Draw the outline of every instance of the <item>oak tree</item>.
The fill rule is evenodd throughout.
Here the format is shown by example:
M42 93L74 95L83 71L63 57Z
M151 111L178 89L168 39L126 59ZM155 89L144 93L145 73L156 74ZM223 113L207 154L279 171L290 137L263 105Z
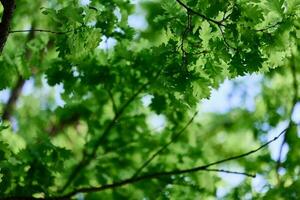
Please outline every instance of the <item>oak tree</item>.
M7 92L8 98L1 103L0 152L0 199L194 199L298 199L300 183L299 152L300 142L296 108L299 104L299 93L300 1L296 0L203 0L199 1L189 0L92 0L88 1L68 0L29 1L25 0L0 0L3 8L0 26L0 85L2 99ZM260 73L260 93L256 96L253 109L248 109L242 106L233 108L221 113L202 112L200 101L210 97L212 90L216 89L226 80L233 80L240 91L246 88L234 78ZM221 195L220 191L227 186L222 176L227 175L242 176L241 182ZM269 145L276 143L279 149L275 157ZM256 189L255 176L260 179L261 190Z

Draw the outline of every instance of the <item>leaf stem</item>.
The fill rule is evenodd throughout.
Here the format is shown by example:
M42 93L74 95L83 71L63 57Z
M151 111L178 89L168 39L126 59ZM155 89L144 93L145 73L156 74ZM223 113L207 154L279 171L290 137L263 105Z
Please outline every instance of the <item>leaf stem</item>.
M173 143L178 140L178 139L181 135L188 127L191 124L198 113L199 112L195 112L195 113L192 117L180 131L174 134L174 135L170 141L161 147L141 165L138 169L134 174L132 177L132 178L136 177L141 173L143 169L147 167L153 159L158 156Z

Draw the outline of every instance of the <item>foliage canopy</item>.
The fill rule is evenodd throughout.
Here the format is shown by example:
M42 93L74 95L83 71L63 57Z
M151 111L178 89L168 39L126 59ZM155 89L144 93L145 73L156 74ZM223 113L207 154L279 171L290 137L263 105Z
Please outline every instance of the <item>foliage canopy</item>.
M0 199L127 199L216 199L296 199L300 197L299 130L293 117L300 114L295 112L298 100L300 29L300 0L294 0L200 0L142 0L138 1L120 0L93 0L87 1L67 0L30 1L26 0L1 0L3 11L0 27L0 90L9 92L9 99L1 104L0 151ZM202 113L198 103L203 99L209 98L212 90L218 88L223 81L254 73L262 74L260 95L255 99L254 109L234 108L224 113ZM238 185L231 188L220 198L220 188L226 188L226 183L220 174L232 174L244 177ZM278 158L273 157L268 145L280 139ZM252 182L256 173L264 186L259 192ZM162 127L153 128L150 123L159 117ZM279 129L277 137L268 138L268 132ZM142 27L133 26L144 17L145 21ZM283 149L289 148L283 160ZM236 83L240 89L244 87L242 83ZM58 105L59 93L62 99ZM31 84L31 93L27 87Z

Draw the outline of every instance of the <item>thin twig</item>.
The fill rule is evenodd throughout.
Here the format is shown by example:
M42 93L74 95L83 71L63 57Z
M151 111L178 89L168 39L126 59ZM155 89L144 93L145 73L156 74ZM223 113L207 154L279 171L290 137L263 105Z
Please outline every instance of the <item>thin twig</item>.
M90 154L84 156L71 173L65 184L62 188L60 192L62 193L72 182L78 175L80 171L88 165L95 156L98 149L101 144L104 143L107 138L108 135L117 122L118 120L122 115L126 109L136 98L141 92L153 82L152 78L151 81L147 82L140 87L125 103L118 111L105 129L102 134L97 140L95 143L94 147ZM153 80L156 80L162 71L163 67L156 75Z
M107 91L112 103L114 112L116 114L118 111L117 105L116 104L112 93L110 89L107 89Z
M68 194L61 197L53 197L45 198L45 199L50 200L67 200L72 199L70 198L78 193L84 193L100 191L107 189L111 189L129 184L134 183L141 181L146 180L157 178L159 178L162 176L166 176L175 175L170 172L164 172L160 173L159 173L142 176L137 178L133 178L107 185L98 187L90 188L83 188L75 190L72 192ZM255 174L251 174L243 172L225 170L223 169L202 169L197 171L217 172L230 174L241 175L246 176L251 178L255 178L256 176ZM6 198L0 198L0 200L31 200L44 199L44 198L24 197L8 197Z
M280 132L277 136L257 148L252 150L245 153L230 157L220 160L204 165L193 168L181 170L177 170L162 172L156 172L149 174L137 177L132 177L127 179L104 185L98 187L94 187L77 189L63 196L59 197L51 198L53 199L60 200L65 198L69 198L80 192L82 193L95 192L103 191L103 190L115 188L130 184L131 184L145 180L156 179L160 178L164 176L178 175L183 174L196 172L201 171L208 171L210 167L219 164L234 160L235 160L246 157L259 151L267 146L271 143L275 141L282 135L286 132L287 128L284 129L284 130ZM213 170L215 169L210 169Z
M217 21L213 19L209 18L206 16L196 11L189 7L180 0L176 0L181 6L185 8L188 14L188 17L191 13L192 14L199 16L204 19L217 25L220 31L225 44L228 48L235 50L237 50L238 49L234 47L229 44L224 34L224 30L223 32L222 27L226 27L225 26L222 22L226 21L229 18L230 14L225 17L225 15L224 15L222 20L221 21ZM184 37L186 33L186 31L185 30L182 37L181 48L181 49L183 53L183 57L185 60L186 55L186 51L184 50L183 45ZM188 26L190 26L189 24Z
M231 13L230 13L227 15L226 16L227 12L228 11L224 12L224 14L221 21L219 22L223 22L227 20L228 18L229 20L229 16L230 17L232 13L233 7L231 9Z
M279 21L274 24L261 29L256 29L255 31L259 32L263 32L268 30L272 28L274 28L279 25L283 23L283 21Z
M98 12L98 9L96 7L92 6L88 6L88 8L97 12Z
M180 0L176 0L176 2L180 4L181 6L185 8L187 12L191 12L190 13L198 16L206 20L215 24L219 26L226 26L223 24L221 23L223 22L217 21L206 16L196 11L189 7Z
M238 172L219 169L196 168L195 168L191 168L193 169L181 170L177 170L166 172L159 172L146 175L134 178L125 179L125 180L97 187L83 188L77 189L61 197L51 198L57 200L61 200L61 198L69 198L77 194L78 193L84 193L97 192L102 191L108 189L112 189L126 185L131 184L133 184L141 181L153 179L158 179L164 176L180 175L181 174L192 173L200 171L207 171L218 172L229 173L247 176L253 178L255 177L255 175L242 172Z
M190 119L182 129L175 134L169 142L165 144L161 147L151 156L138 168L132 177L137 177L142 171L145 168L150 164L150 162L165 150L173 143L178 140L178 139L181 135L188 127L191 124L198 113L198 112L199 111L195 112L191 119Z
M292 128L293 124L292 119L292 115L294 112L298 99L298 85L296 71L295 65L295 61L293 60L292 59L291 67L291 72L293 79L292 83L293 85L293 89L294 93L292 102L292 106L290 110L289 121L288 127L287 129L287 133ZM281 161L282 153L284 145L286 142L286 134L285 134L282 142L280 146L279 153L276 164L276 170L278 183L280 183L279 169L281 165ZM294 59L293 57L291 58Z
M9 97L8 101L5 106L3 110L2 119L3 120L10 120L12 113L14 109L16 103L18 99L21 94L22 89L25 83L25 80L20 76L19 76L16 84L12 89L12 90Z
M30 32L42 32L56 34L65 34L69 33L74 32L79 29L83 27L85 25L80 25L82 26L79 26L73 29L65 31L57 31L53 30L41 29L33 29L17 30L12 30L8 32L10 33L15 33Z
M191 28L191 17L192 17L189 11L187 11L187 25L182 34L181 39L181 43L180 45L182 53L182 67L187 70L188 57L188 53L184 48L184 44L185 40L189 33Z
M246 176L253 178L257 177L256 176L256 174L252 174L244 172L233 171L221 169L215 169L209 168L204 171L220 172L223 173L234 174Z
M227 47L227 48L232 49L236 51L238 49L234 47L229 44L225 36L224 31L223 31L221 26L218 26L218 27L220 31L224 42Z
M277 136L255 149L245 153L238 155L230 157L204 165L193 168L181 170L177 170L162 172L156 172L149 174L137 177L130 178L119 181L109 184L104 185L97 187L82 188L76 189L62 196L52 197L46 198L44 199L53 200L65 200L70 199L70 198L78 193L82 193L97 192L109 189L113 189L119 187L130 184L133 184L141 181L153 179L157 179L162 177L165 176L177 175L191 173L201 171L215 171L227 173L231 173L243 175L251 177L255 177L255 175L250 174L242 172L236 172L219 169L213 169L208 167L227 162L232 160L236 160L250 155L255 153L259 151L267 146L271 143L275 141L282 135L286 132L287 128L284 129L284 130L280 132ZM30 197L18 198L10 197L8 198L0 198L0 200L21 199L34 199L36 198Z
M12 88L8 101L3 109L2 120L10 120L12 114L16 103L18 100L22 92L23 87L25 83L25 79L20 75L19 75L15 86ZM29 61L32 53L31 50L27 47L25 49L25 58ZM27 41L31 41L35 36L34 32L32 31L30 31L27 37ZM32 26L34 26L34 23L32 23Z
M55 34L65 34L73 31L75 30L63 31L55 31L51 30L39 29L27 29L25 30L12 30L8 32L11 33L16 33L29 32L33 31L34 32L43 32Z
M10 196L12 197L8 197L0 198L0 200L45 200L45 198L38 198L27 196ZM68 200L71 198L62 199L64 198L60 199L61 200Z

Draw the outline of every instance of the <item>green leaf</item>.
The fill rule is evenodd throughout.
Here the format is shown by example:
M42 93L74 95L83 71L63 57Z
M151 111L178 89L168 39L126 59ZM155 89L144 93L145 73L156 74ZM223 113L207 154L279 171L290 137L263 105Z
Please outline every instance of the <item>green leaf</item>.
M164 111L165 110L167 105L166 101L165 96L157 94L154 94L152 100L151 104L150 105L151 109L155 111L157 114L161 114L163 110Z

